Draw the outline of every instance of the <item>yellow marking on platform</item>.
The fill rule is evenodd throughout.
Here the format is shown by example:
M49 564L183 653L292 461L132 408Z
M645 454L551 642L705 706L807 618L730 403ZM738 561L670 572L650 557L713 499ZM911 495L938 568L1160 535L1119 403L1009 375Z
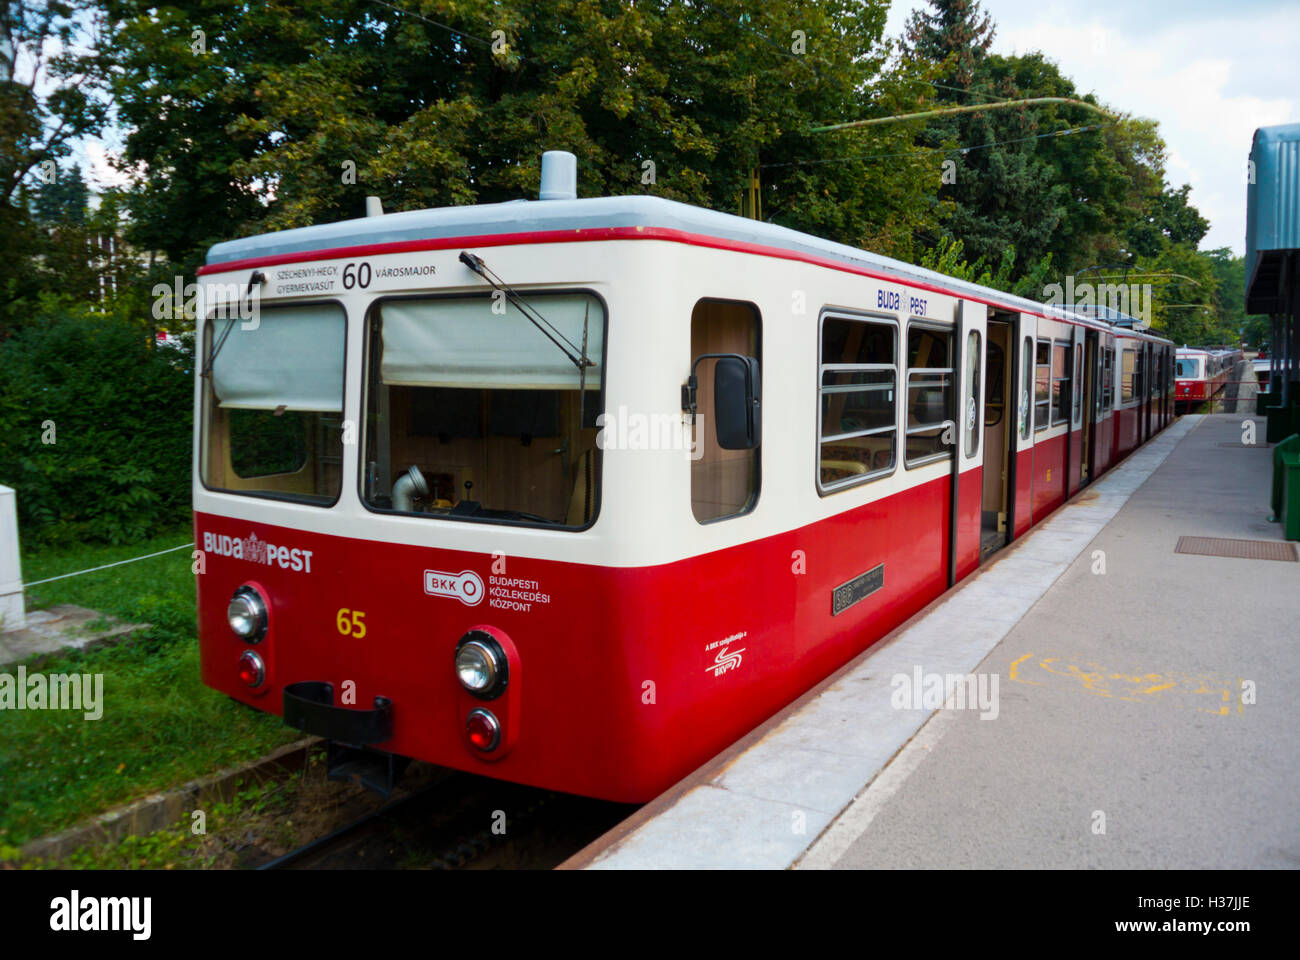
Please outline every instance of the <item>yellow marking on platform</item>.
M1037 659L1034 653L1026 653L1012 662L1008 676L1012 682L1040 686L1064 686L1100 697L1139 703L1161 701L1177 706L1192 706L1191 698L1217 695L1224 706L1209 708L1197 705L1195 710L1217 716L1231 715L1231 691L1229 682L1222 678L1204 674L1186 674L1175 672L1132 672L1114 671L1092 660L1074 662L1058 656L1050 656ZM1028 679L1040 670L1045 676L1044 680ZM1238 702L1237 714L1245 712L1243 706ZM1051 678L1062 678L1066 683Z
M1031 685L1042 685L1041 683L1023 680L1018 677L1019 665L1033 656L1031 652L1014 661L1011 665L1010 672L1010 680L1014 682L1019 682Z
M1156 693L1165 690L1173 688L1177 686L1176 681L1171 681L1167 683L1146 688L1139 692L1146 694Z

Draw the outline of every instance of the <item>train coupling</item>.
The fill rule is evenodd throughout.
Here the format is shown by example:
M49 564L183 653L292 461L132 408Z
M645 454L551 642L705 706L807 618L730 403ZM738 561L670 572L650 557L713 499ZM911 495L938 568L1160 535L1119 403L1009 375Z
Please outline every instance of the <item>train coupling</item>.
M304 681L287 685L283 692L283 718L287 725L327 740L327 769L329 779L354 782L387 798L392 792L409 762L409 758L369 747L392 738L392 703L387 697L375 696L373 710L335 706L333 686L328 682Z

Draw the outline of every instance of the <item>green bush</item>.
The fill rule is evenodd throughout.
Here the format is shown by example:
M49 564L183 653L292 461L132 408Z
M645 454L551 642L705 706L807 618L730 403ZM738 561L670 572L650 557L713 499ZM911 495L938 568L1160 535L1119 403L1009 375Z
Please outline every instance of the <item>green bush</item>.
M26 541L55 544L90 541L122 543L143 539L187 521L190 505L193 360L191 348L154 347L148 328L138 321L49 301L11 337L0 343L0 482L16 489L21 534Z

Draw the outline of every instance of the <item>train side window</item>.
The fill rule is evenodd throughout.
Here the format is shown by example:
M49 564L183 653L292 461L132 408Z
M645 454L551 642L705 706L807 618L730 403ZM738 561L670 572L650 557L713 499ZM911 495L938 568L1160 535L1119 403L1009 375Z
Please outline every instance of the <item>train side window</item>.
M1135 370L1133 380L1133 387L1131 399L1140 399L1143 395L1146 371L1145 356L1145 348L1140 347L1133 351L1135 358Z
M1021 362L1022 374L1022 393L1019 404L1019 426L1021 439L1029 439L1031 432L1031 418L1032 408L1031 399L1034 389L1034 367L1031 361L1034 350L1034 342L1032 338L1025 337Z
M1053 346L1052 354L1051 387L1052 425L1058 425L1067 421L1069 417L1070 393L1070 368L1068 356L1069 344L1057 340Z
M1132 401L1135 395L1135 376L1136 360L1135 351L1130 348L1123 348L1121 355L1121 402L1126 403Z
M963 412L965 419L965 456L969 458L974 456L979 444L980 417L978 408L979 398L979 383L981 352L979 331L969 331L967 346L967 366L968 392Z
M760 482L760 448L739 450L723 448L718 441L713 415L716 359L702 359L693 370L698 379L696 416L692 439L691 482L691 510L697 522L704 523L742 515L752 511L757 502ZM705 354L734 354L761 359L761 318L757 307L750 303L705 298L694 304L691 320L691 362Z
M892 319L825 315L822 319L819 366L818 491L823 494L892 474L897 463L897 356L898 324Z
M1038 340L1037 345L1035 371L1035 410L1034 423L1036 432L1047 429L1049 425L1051 402L1051 340Z
M944 441L950 426L955 376L952 364L952 333L947 328L913 322L907 328L907 418L905 467L910 468L949 458L952 454L952 443Z

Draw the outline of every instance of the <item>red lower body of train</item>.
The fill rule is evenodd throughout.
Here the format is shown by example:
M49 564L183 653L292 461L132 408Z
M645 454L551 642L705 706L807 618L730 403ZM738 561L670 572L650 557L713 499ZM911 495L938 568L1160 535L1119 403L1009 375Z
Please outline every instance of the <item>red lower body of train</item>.
M1207 379L1176 379L1175 401L1181 408L1196 403L1212 400L1225 390L1228 380L1228 375L1225 371Z
M488 572L484 554L340 537L196 512L196 544L216 544L198 581L203 682L256 708L281 715L283 686L308 676L353 694L358 711L383 698L391 707L393 738L375 746L386 752L541 787L622 802L645 802L739 738L931 603L947 589L950 483L945 477L815 523L760 540L663 565L625 568L512 558L508 575L542 583L550 599L525 614L480 603L473 607L426 594L419 579L425 570ZM494 754L484 756L466 741L465 716L482 703L460 686L451 665L456 641L473 628L488 632L518 657L505 693L490 704L508 738ZM1067 501L1081 486L1082 429L1018 452L1013 533L1018 536ZM232 634L224 616L228 597L249 581L271 599L269 630L256 648L265 665L265 680L251 690L237 670L244 643ZM1094 426L1090 465L1094 478L1148 438L1165 420L1153 402L1120 410ZM980 468L961 473L958 578L980 565ZM885 565L886 577L872 600L833 616L827 600L840 577L830 572L859 567L864 557ZM700 636L729 636L735 629L737 604L717 602L719 597L744 598L746 630L729 643L729 659L701 670ZM225 556L223 546L257 536L262 566ZM335 610L364 613L365 630L340 633ZM293 560L309 553L312 591L304 591ZM801 576L791 576L791 558L799 550L811 560Z

